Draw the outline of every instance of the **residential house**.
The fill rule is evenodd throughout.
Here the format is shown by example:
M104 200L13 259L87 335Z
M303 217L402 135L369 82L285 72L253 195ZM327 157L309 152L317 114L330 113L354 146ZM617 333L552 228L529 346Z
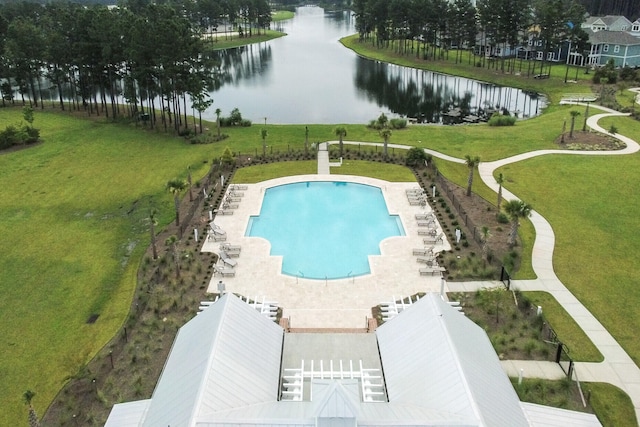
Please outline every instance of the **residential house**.
M603 17L592 16L587 18L584 23L581 24L581 28L585 30L590 30L594 32L603 31L632 31L632 22L623 16L608 15Z
M587 30L591 47L587 57L587 64L594 66L600 66L604 65L612 58L616 67L622 67L626 66L633 67L640 67L640 37L636 37L625 31L597 31Z

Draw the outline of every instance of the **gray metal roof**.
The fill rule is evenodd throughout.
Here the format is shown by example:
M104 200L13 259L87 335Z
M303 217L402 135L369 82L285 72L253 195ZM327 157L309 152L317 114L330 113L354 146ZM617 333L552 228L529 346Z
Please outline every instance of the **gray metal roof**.
M283 330L233 295L226 295L180 329L152 399L115 405L107 422L106 427L169 426L173 427L302 426L340 427L357 425L362 427L403 426L537 426L597 426L595 416L520 403L483 330L441 300L438 294L429 294L378 329L376 335L388 392L389 402L362 402L360 381L356 379L312 379L313 399L305 401L277 401L283 343ZM332 358L341 353L334 348L315 352L319 356ZM328 346L350 345L344 340L329 336ZM369 347L368 351L377 353L366 340L352 340L351 345ZM301 335L302 342L312 343L307 350L318 349L319 343Z
M436 294L428 295L377 330L381 358L390 402L408 403L441 410L462 416L475 425L516 427L528 425L517 396L508 378L501 367L499 360L484 331L463 315L452 308Z
M278 392L280 361L283 336L282 328L266 319L235 296L227 294L182 327L179 331L153 395L151 403L142 425L146 427L167 426L193 426L200 416L230 409L276 400Z
M579 412L530 403L522 402L521 405L524 410L526 415L529 420L531 427L601 427L602 425L594 414Z
M142 418L148 409L151 399L142 400L118 404L115 405L110 413L105 425L105 427L138 427Z
M631 35L625 31L600 31L594 32L590 30L584 31L588 34L589 38L589 43L593 44L632 45L640 45L640 38Z

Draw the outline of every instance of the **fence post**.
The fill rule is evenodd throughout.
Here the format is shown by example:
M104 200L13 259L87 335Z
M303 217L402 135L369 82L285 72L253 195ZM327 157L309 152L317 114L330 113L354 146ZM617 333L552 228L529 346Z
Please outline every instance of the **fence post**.
M560 363L562 352L563 344L560 342L558 342L556 353L555 361L556 363Z

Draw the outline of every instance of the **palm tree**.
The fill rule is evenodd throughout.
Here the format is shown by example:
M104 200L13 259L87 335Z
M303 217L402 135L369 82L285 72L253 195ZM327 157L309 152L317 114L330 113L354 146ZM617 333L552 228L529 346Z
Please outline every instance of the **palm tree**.
M570 133L569 137L573 139L573 135L576 117L580 115L580 112L573 110L571 112L570 110L571 120Z
M180 269L178 252L177 248L177 244L179 240L175 235L171 235L170 237L166 239L165 244L169 247L174 261L176 272L176 279L180 279Z
M337 126L334 130L335 135L339 137L339 139L340 157L343 157L343 138L347 135L347 131L345 127L341 126Z
M30 427L39 427L40 425L36 412L32 405L32 400L36 393L30 390L28 390L23 393L23 401L28 405L29 409L29 423Z
M217 135L219 141L221 136L220 126L221 128L220 120L221 110L222 109L218 108L215 111L216 117L217 131Z
M153 208L149 212L150 230L150 235L153 253L153 258L155 261L158 257L156 244L156 240L155 227L158 223L157 216L157 210Z
M261 133L263 149L263 158L266 158L266 139L268 135L267 129L263 128L262 130L261 128Z
M381 135L384 141L384 154L385 160L388 156L388 142L392 134L391 130L387 128L383 128L385 129L380 130L380 137Z
M472 157L469 155L465 155L465 163L469 169L469 172L467 186L466 195L469 196L471 195L473 181L474 175L474 170L480 162L480 158L477 156Z
M528 218L531 214L532 206L520 200L511 200L506 202L504 206L505 211L511 220L511 229L509 237L509 246L513 247L516 243L517 234L519 225L519 220L522 218Z
M497 209L499 213L500 211L502 200L502 186L504 182L504 178L502 173L499 173L498 177L496 178L496 182L499 184L497 200Z
M180 201L179 197L181 192L187 188L187 184L184 180L178 179L174 179L167 182L166 189L174 196L174 204L176 215L176 226L180 226L180 217L179 213L180 207Z

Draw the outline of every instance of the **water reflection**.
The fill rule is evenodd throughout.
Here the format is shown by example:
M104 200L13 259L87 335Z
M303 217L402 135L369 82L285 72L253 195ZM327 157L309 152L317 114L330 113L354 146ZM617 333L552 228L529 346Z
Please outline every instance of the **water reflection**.
M339 38L355 33L354 18L348 11L325 13L320 7L299 7L294 19L274 24L289 35L265 43L220 52L220 82L212 94L214 105L211 109L221 108L224 115L237 106L245 117L255 122L268 117L270 123L366 123L384 113L389 115L415 118L418 122L441 123L456 123L480 120L497 110L503 110L521 117L536 115L544 105L544 100L512 88L501 87L468 79L450 76L377 62L359 57L339 43ZM213 113L209 111L205 115L212 119Z
M523 117L538 114L541 101L516 89L502 87L469 79L391 65L359 58L356 64L355 85L365 93L366 99L389 108L394 114L415 119L417 122L450 124L486 120L494 111L507 112Z

